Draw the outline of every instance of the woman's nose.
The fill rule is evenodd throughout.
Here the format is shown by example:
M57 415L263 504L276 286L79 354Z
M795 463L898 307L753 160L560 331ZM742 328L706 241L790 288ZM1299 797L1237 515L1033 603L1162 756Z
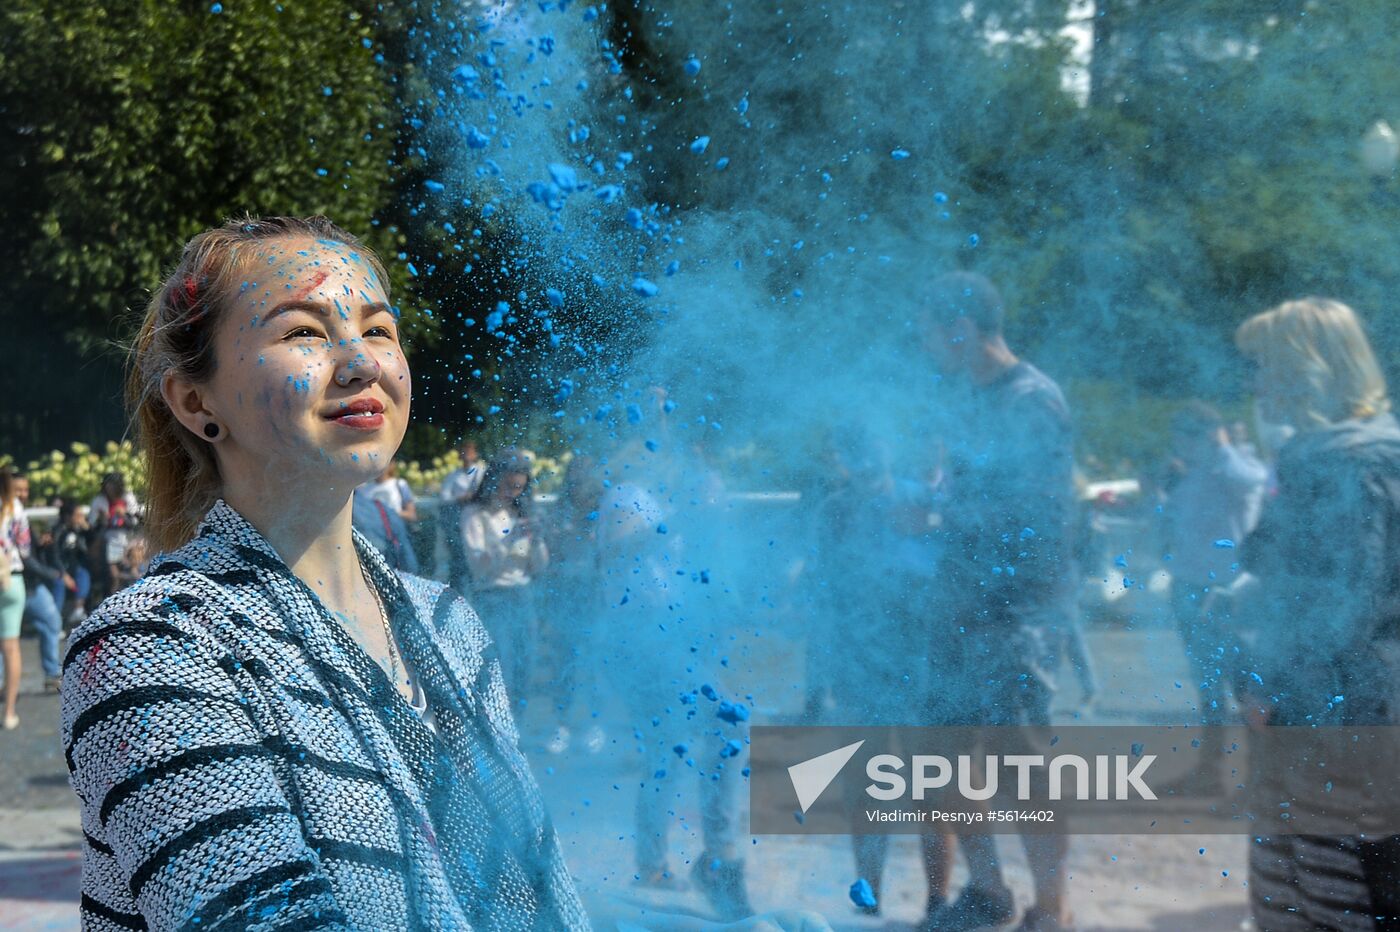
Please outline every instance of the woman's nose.
M382 374L382 367L376 355L366 344L360 341L346 341L345 345L336 348L335 361L335 379L338 385L346 386L357 380L372 384L378 381Z

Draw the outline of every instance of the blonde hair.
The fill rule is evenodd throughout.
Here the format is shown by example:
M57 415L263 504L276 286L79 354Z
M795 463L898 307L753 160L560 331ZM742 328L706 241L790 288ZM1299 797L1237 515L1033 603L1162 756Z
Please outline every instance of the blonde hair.
M1283 412L1295 428L1305 430L1353 418L1369 418L1390 410L1386 380L1357 314L1348 306L1334 299L1306 297L1286 302L1246 320L1236 331L1235 340L1240 350L1258 363L1270 379L1287 388Z
M212 447L180 423L163 398L160 387L166 375L174 373L197 384L206 382L215 373L214 338L223 315L245 285L242 279L246 257L258 246L277 239L308 238L342 244L358 251L388 296L388 278L377 255L323 216L254 218L244 216L197 235L185 245L180 260L148 304L140 330L129 351L126 396L146 468L146 536L156 550L172 550L193 539L200 520L220 494L221 481Z

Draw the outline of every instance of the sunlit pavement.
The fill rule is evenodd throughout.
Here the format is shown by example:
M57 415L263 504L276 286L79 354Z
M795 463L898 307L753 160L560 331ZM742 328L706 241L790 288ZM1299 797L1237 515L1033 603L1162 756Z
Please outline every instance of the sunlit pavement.
M78 928L79 828L58 742L59 697L42 695L35 641L24 639L25 667L20 730L0 733L0 930L66 930ZM1245 839L1238 836L1079 836L1071 841L1070 896L1080 929L1234 930L1245 916L1246 888ZM554 814L568 858L590 902L604 899L642 909L708 916L699 893L689 889L659 892L633 885L632 820L635 780L621 734L597 755L578 748L558 757L537 751L530 755ZM897 836L892 843L880 918L857 916L846 893L855 876L848 838L810 837L764 837L747 846L749 889L755 909L801 906L823 913L836 929L908 929L921 917L924 897L915 836ZM1180 722L1194 697L1176 636L1164 631L1093 630L1088 634L1103 684L1095 721ZM689 861L699 853L699 816L690 782L671 839L672 869L688 879ZM1015 838L998 838L1008 879L1022 906L1030 901L1031 881ZM1070 685L1058 711L1067 717L1079 699ZM961 865L954 877L955 887L964 881Z

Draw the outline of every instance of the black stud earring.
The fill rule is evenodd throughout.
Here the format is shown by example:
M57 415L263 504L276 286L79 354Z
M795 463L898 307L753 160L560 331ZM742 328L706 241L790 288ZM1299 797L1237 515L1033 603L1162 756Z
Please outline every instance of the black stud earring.
M204 425L203 432L206 437L213 439L219 435L219 428L217 424L211 422Z

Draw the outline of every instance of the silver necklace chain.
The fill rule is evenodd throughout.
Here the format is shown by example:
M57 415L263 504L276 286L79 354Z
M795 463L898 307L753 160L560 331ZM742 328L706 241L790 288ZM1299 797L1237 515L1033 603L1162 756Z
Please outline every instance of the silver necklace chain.
M396 689L399 689L399 675L398 670L399 664L398 653L387 610L380 594L363 563L360 564L362 576L373 597L383 628L389 653L390 679Z

